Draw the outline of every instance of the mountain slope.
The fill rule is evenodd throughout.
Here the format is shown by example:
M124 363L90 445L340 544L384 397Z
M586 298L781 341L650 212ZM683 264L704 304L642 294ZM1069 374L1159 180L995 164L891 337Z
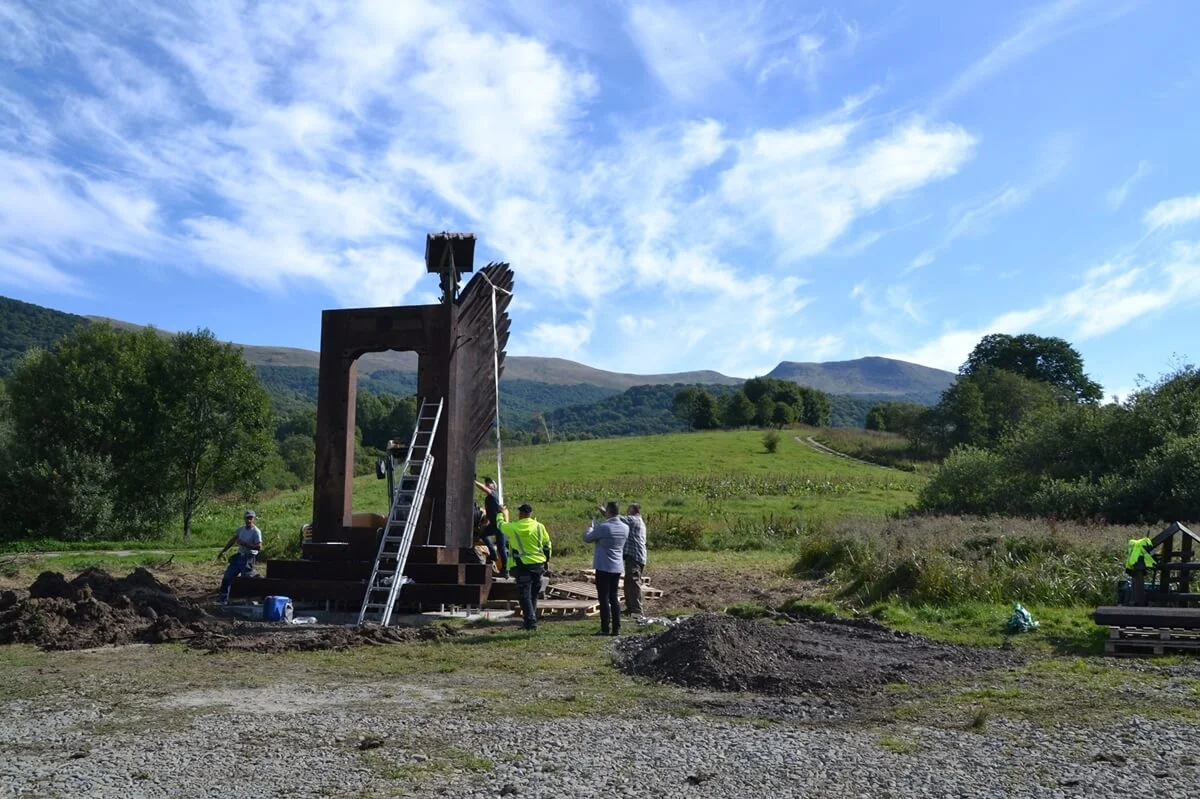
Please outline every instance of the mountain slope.
M910 399L935 404L942 391L952 383L954 374L879 356L847 361L824 363L781 362L768 376L789 380L833 394ZM743 381L711 370L649 375L610 372L560 358L508 356L503 382L536 383L568 390L576 401L585 398L581 386L591 386L612 394L640 385L671 385L675 384L737 386ZM91 321L105 321L119 327L136 330L139 325L100 317L83 317L0 297L0 376L8 372L22 351L32 346L49 346L78 327ZM319 353L305 349L242 344L246 361L263 372L263 368L314 370L319 368ZM359 359L359 379L379 376L379 385L409 382L399 376L414 375L417 367L416 353L384 352L366 354ZM523 384L520 393L530 398L546 391ZM542 410L563 406L557 401L549 401ZM298 374L286 379L311 380L311 376ZM594 401L604 398L599 393L585 397Z
M0 377L8 375L26 350L33 348L48 348L60 339L69 335L82 325L89 324L86 318L0 296Z
M913 399L935 404L942 392L952 384L956 376L950 372L883 357L864 357L856 360L820 363L781 362L768 376L795 382L833 394L861 395L866 394Z

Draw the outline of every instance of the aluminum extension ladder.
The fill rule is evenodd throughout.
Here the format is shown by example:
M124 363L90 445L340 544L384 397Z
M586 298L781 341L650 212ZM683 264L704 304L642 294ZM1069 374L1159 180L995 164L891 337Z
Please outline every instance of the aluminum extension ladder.
M434 462L431 450L443 407L443 401L439 399L435 401L423 400L419 409L413 435L396 485L392 503L358 616L358 624L373 622L385 627L390 623L393 607L400 594L404 579L403 575Z

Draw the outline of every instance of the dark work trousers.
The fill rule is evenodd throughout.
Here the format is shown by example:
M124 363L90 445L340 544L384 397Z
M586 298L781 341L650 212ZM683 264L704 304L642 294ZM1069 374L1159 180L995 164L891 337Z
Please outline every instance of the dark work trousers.
M596 570L596 582L599 598L602 632L618 635L620 628L621 609L618 593L618 585L621 575L620 573Z
M522 613L524 629L537 629L537 598L542 586L542 576L546 567L542 564L529 566L517 565L515 569L515 575L519 601Z
M624 586L626 611L631 615L639 615L643 612L642 603L642 596L640 580L644 566L633 559L625 558Z

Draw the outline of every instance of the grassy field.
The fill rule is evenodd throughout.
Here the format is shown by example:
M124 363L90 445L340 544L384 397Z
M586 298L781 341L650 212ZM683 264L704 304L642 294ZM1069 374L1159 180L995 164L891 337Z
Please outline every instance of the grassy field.
M785 435L776 453L766 452L760 431L726 431L560 443L505 450L503 466L506 500L512 508L525 501L536 505L535 515L547 525L564 555L579 547L577 541L596 503L611 499L624 503L639 501L659 532L700 539L704 547L726 549L774 548L825 522L852 516L882 517L901 510L913 500L922 478L821 454ZM32 541L6 545L0 551L16 552L142 550L148 560L164 557L160 551L207 550L221 546L239 523L244 507L255 507L268 552L282 552L298 540L300 526L311 520L311 490L306 488L247 500L230 498L209 503L194 519L192 538L185 542L177 531L141 541L93 542ZM386 513L386 484L370 475L355 480L353 502L355 511ZM495 475L495 452L483 452L479 459L478 476Z

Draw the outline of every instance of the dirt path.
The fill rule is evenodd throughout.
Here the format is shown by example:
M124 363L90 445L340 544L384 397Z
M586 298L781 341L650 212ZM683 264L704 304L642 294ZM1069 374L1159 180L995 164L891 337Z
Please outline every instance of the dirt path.
M795 436L794 439L798 442L805 444L822 453L846 459L858 463L883 469L896 471L891 467L859 459L831 448L817 441L810 436L805 437Z

